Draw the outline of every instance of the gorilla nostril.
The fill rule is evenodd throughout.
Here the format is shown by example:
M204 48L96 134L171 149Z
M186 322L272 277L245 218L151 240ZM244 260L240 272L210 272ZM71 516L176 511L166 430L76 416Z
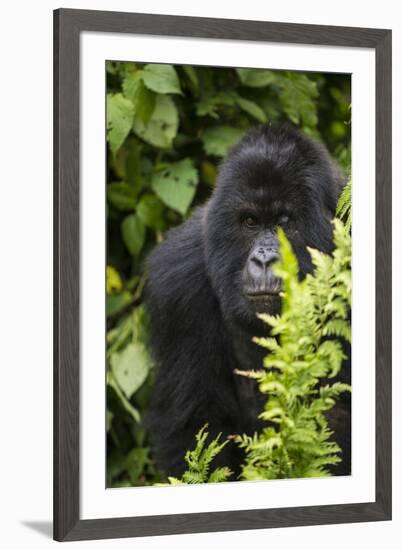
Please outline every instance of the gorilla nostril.
M256 267L263 269L268 267L275 262L279 260L279 255L277 251L271 250L266 250L266 249L261 252L260 250L250 258L250 262Z
M256 267L260 269L263 269L265 265L265 262L261 260L262 259L256 257L252 257L250 260L251 264Z

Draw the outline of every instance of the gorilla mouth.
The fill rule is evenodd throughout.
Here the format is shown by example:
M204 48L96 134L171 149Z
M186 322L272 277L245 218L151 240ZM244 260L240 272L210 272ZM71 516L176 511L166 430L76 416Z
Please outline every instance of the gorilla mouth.
M252 309L252 311L259 313L265 313L276 314L280 312L281 302L280 290L272 289L273 290L263 289L265 290L253 291L248 291L244 294L247 301L249 305Z
M246 295L248 298L254 301L261 300L265 300L274 298L279 297L279 291L269 291L265 290L263 291L251 292L247 292Z
M266 313L274 315L280 313L281 303L280 289L276 288L271 289L254 290L248 289L244 291L244 296L248 304L248 307L253 314L259 314Z

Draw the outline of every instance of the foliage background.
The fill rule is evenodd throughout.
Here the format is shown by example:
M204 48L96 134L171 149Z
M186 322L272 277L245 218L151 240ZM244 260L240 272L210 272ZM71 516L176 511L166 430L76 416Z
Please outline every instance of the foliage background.
M215 183L219 162L229 149L250 127L263 122L290 122L324 143L346 172L350 172L350 106L351 84L349 75L279 71L260 69L239 69L108 62L106 66L107 82L107 270L107 485L115 487L147 484L164 481L154 467L146 433L141 423L148 406L153 383L154 371L147 345L147 316L141 301L144 284L144 260L151 249L162 240L166 231L186 219L195 205L203 202L210 194Z

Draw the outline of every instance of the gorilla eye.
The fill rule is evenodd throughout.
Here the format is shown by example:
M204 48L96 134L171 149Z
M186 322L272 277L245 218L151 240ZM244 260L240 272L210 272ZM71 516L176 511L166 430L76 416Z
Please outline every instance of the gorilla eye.
M254 216L250 216L245 217L243 221L243 224L248 228L254 228L258 226L258 221Z

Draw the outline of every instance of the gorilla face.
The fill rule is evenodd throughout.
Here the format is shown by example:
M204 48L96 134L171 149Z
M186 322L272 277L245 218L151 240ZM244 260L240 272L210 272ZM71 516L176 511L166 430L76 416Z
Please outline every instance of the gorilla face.
M274 263L279 259L278 241L274 232L271 228L259 231L251 247L251 251L247 259L243 272L243 293L255 307L258 312L276 310L279 304L279 295L281 288L281 281L274 273L272 268ZM259 226L258 219L248 214L244 222L245 226L251 230L256 230ZM285 214L281 217L285 218Z
M281 282L274 274L272 266L279 258L277 227L282 226L298 258L301 278L313 268L307 246L319 249L329 253L332 249L332 227L329 221L333 218L342 178L323 147L289 127L279 129L263 126L248 134L228 155L220 170L217 186L207 208L204 220L206 263L210 280L220 303L223 316L227 321L245 324L254 327L258 325L257 312L279 313Z

